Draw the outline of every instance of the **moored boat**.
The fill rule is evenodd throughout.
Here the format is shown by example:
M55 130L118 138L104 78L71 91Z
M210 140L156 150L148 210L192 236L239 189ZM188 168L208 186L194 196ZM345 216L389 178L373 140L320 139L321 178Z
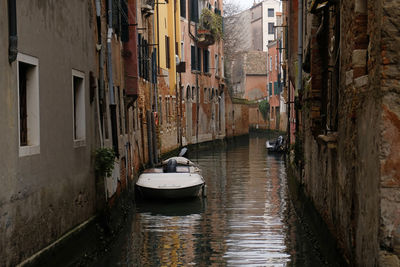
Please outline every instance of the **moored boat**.
M270 140L266 141L266 147L269 153L270 152L274 152L281 153L285 151L285 147L284 138L281 136L280 136L275 140Z
M139 193L142 197L149 198L177 199L195 197L202 195L205 195L205 183L200 170L195 164L185 157L180 156L178 157L173 157L163 161L161 166L154 168L147 169L140 175L136 184Z

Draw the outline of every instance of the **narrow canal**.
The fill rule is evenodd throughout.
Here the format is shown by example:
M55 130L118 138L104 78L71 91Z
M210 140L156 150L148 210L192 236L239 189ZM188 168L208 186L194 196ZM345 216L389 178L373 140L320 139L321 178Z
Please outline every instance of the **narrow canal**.
M208 186L207 198L173 203L139 201L135 203L132 217L128 226L109 252L97 262L95 266L343 266L334 249L317 241L318 233L313 233L307 225L304 219L300 219L294 208L289 193L284 161L280 156L268 155L265 146L266 138L253 136L248 139L223 148L217 148L190 154L190 158L201 167Z

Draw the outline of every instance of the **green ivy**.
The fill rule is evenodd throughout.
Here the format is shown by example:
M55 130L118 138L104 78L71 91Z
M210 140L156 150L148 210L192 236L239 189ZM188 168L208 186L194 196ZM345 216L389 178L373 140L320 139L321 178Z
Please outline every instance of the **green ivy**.
M220 40L221 39L223 35L222 24L222 16L218 14L215 13L207 8L203 8L200 18L200 23L199 30L203 29L210 30L211 34L214 36L216 40Z
M115 153L113 149L109 148L98 148L95 152L95 171L97 176L104 177L110 177L114 168L115 157Z
M268 101L269 100L264 100L260 102L259 101L259 105L258 108L264 120L266 120L268 118L268 114L270 109L270 105Z

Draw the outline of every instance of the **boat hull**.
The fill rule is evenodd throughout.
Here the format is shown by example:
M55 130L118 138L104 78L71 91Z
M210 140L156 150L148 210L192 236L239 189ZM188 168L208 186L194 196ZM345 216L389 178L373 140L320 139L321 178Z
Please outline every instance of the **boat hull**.
M192 198L200 196L202 192L204 185L204 184L205 183L197 185L183 188L172 188L174 189L165 188L159 189L161 188L152 188L136 185L138 191L141 197L145 198L160 199L177 199Z

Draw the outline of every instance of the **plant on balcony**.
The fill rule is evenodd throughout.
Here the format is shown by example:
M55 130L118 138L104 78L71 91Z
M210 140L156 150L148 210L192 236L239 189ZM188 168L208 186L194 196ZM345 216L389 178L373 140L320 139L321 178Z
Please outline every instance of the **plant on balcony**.
M223 34L222 29L222 17L219 15L206 8L205 7L202 11L200 18L200 23L199 27L198 32L199 35L206 34L211 34L214 40L219 40L221 39Z

